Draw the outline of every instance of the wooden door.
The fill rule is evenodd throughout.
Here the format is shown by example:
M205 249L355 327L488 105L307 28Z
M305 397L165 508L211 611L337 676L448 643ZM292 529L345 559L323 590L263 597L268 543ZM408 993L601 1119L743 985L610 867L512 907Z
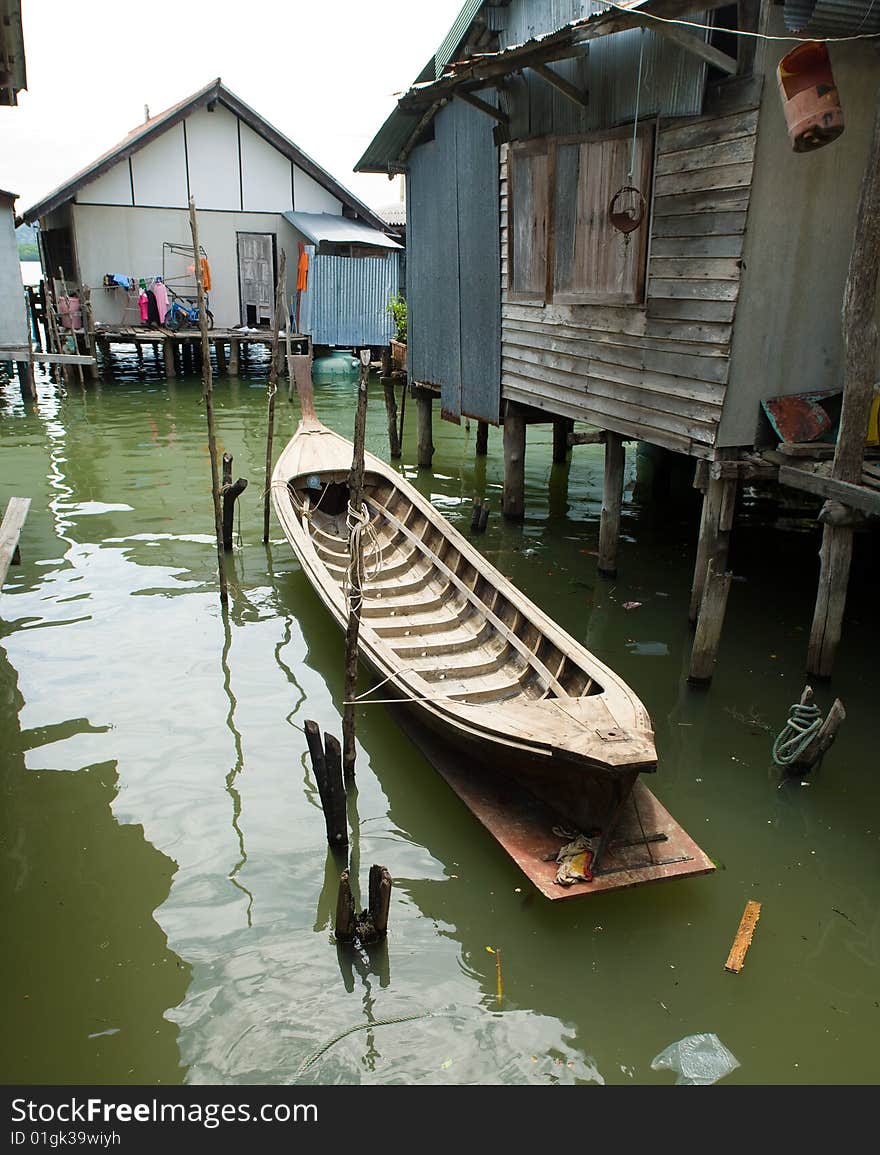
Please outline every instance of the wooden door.
M274 290L275 234L249 233L237 233L241 318L241 323L250 327L268 327L272 325L274 308Z

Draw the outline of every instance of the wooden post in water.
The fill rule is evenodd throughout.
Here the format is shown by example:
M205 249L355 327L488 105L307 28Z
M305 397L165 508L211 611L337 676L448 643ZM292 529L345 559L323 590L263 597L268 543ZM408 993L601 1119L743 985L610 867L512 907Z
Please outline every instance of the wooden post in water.
M573 430L573 421L563 417L555 417L553 421L553 452L552 459L555 464L561 464L566 461L570 448L568 436Z
M692 649L688 677L689 682L709 682L712 678L724 620L732 575L726 572L716 572L714 559L710 558L703 584L703 591Z
M163 342L163 348L165 375L167 379L174 379L176 376L176 371L173 342L171 338L165 338Z
M363 558L359 529L349 531L348 593L348 619L345 641L345 678L343 716L343 770L346 784L353 783L355 774L355 701L357 690L358 641L362 600ZM349 526L366 514L363 502L364 460L370 354L369 348L360 351L360 376L355 424L353 460L349 476Z
M419 468L431 468L434 449L432 437L432 412L433 398L430 390L416 387L413 391L417 404L417 464Z
M719 479L709 478L706 483L703 501L698 543L689 611L690 622L696 621L700 611L709 563L714 560L714 573L719 576L726 568L730 537L736 500L737 479Z
M97 347L94 318L91 300L91 289L84 284L81 288L82 306L86 345L89 355L94 359L94 363L88 367L90 379L94 381L100 381L100 375L97 362Z
M625 452L621 435L607 430L605 440L605 457L603 494L600 524L598 568L599 573L609 577L616 577L625 461Z
M239 375L239 340L234 338L230 340L229 372L231 376L236 377Z
M285 316L285 290L286 256L285 251L282 247L278 269L273 326L273 340L271 346L271 356L268 386L268 418L264 502L264 515L263 542L268 544L270 529L270 497L272 466L272 451L274 431L274 418L280 355L279 325Z
M223 506L223 545L225 551L231 551L233 547L233 525L235 502L248 486L248 479L239 478L234 484L232 480L232 470L233 456L227 452L223 454L222 463L223 474L221 491Z
M840 423L832 468L832 479L857 484L861 481L865 441L873 395L878 339L875 316L880 258L880 96L878 92L872 138L862 185L843 304L844 383ZM822 677L830 676L841 636L853 544L853 526L836 526L826 523L823 528L820 574L807 658L807 672Z
M223 605L228 604L228 594L225 565L222 518L217 459L217 451L214 422L212 376L202 266L200 260L194 260L202 346L205 353L203 357L203 390L208 430L208 441L211 470L220 593L220 600ZM194 197L189 198L189 213L194 252L198 254L200 250L197 219Z
M340 877L334 928L335 939L340 943L350 943L355 939L356 919L355 906L349 880L349 870L344 870Z
M476 442L476 456L487 456L488 452L488 422L479 421L477 425Z
M524 498L525 472L526 431L525 417L509 409L504 419L503 436L504 470L504 483L502 499L502 512L504 517L510 520L523 520L525 511Z
M399 459L401 455L401 448L398 430L398 416L393 377L383 375L381 382L383 390L387 421L390 455L392 459Z
M312 767L324 814L328 844L335 849L348 845L346 794L343 782L340 744L334 736L326 734L322 745L320 729L315 721L307 720L304 727Z
M217 368L218 375L225 375L227 371L227 364L225 342L223 339L217 338L214 343L215 347Z

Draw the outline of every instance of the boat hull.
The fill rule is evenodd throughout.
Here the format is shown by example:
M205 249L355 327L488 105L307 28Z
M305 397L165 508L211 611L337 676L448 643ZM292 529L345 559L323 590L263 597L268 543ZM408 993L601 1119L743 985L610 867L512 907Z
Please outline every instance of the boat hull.
M403 477L369 453L365 462L365 503L368 514L359 649L380 683L367 700L400 701L437 735L496 777L516 780L571 825L606 840L639 774L657 769L649 717L638 698L618 676L574 640L487 562ZM347 476L352 445L316 422L305 421L280 456L273 476L272 495L279 522L310 582L339 625L344 628L349 614L345 586L348 563Z

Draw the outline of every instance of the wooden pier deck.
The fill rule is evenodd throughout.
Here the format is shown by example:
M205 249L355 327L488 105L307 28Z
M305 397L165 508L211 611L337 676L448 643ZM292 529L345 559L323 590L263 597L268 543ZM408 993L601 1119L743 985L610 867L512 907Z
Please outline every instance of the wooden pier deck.
M161 346L166 377L172 378L187 372L198 372L201 355L201 334L198 328L171 329L166 326L145 325L131 326L107 326L97 325L92 334L97 349L101 351L103 363L112 372L112 346L134 345L141 358L144 346L152 346L158 359ZM238 374L241 362L252 345L271 347L275 336L272 328L249 329L231 328L213 328L208 332L209 342L214 348L218 374L228 373L234 376ZM304 334L291 334L290 341L292 353L308 353L310 338Z

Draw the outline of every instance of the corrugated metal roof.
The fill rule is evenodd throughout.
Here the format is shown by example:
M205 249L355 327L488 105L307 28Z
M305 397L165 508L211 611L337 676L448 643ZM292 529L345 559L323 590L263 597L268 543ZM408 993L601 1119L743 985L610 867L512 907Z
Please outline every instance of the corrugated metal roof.
M841 36L880 33L880 0L784 0L784 18L786 26L789 30L816 36Z
M529 67L529 61L537 56L546 63L562 61L580 53L587 39L615 33L635 22L622 8L632 11L634 16L642 10L648 15L674 11L675 0L620 0L615 8L608 8L498 52L476 53L463 60L448 64L442 76L433 81L417 83L405 94L355 167L355 171L389 172L400 171L402 152L423 119L430 123L432 101L435 111L452 96L457 85L466 81L474 88L485 73L496 78ZM464 5L459 20L472 6ZM451 40L459 21L446 39Z
M398 249L402 247L383 232L342 216L325 213L314 213L285 211L282 215L291 225L315 244L323 242L361 245L389 249Z
M445 66L451 60L468 29L480 10L483 0L466 0L456 20L435 54L435 78L439 78L442 74Z

